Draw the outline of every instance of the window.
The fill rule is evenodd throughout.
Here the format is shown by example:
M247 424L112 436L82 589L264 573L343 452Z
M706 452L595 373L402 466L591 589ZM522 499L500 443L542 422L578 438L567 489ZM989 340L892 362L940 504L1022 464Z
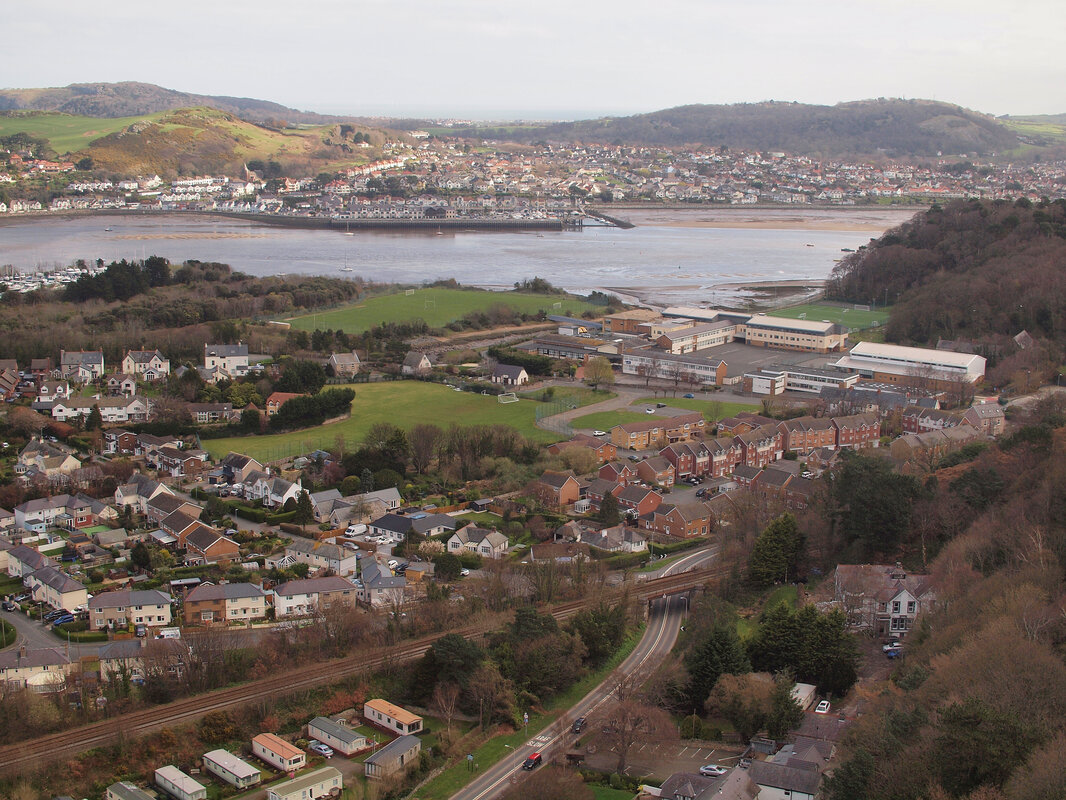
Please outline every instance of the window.
M900 601L892 601L892 612L897 615L900 611L901 605Z
M913 615L916 611L916 601L908 601L907 608L907 613Z

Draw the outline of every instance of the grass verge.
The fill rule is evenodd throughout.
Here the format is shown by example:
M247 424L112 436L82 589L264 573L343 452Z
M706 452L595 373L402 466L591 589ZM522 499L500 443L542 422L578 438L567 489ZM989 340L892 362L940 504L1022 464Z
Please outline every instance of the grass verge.
M550 701L543 712L531 714L527 733L525 729L491 738L474 752L474 769L469 768L464 754L459 762L445 769L442 773L419 789L417 796L422 800L446 800L468 783L510 753L507 745L517 748L549 726L596 686L628 656L638 644L643 634L643 625L630 633L618 651L599 669L590 673L564 693L557 696Z

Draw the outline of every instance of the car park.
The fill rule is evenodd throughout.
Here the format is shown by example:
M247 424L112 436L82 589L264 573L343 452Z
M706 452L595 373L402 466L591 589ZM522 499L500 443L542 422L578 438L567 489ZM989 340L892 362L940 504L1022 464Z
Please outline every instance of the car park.
M535 752L525 759L522 766L523 770L532 770L542 763L542 754Z
M815 709L815 713L820 714L826 714L830 713L830 702L827 700L821 700L817 705Z
M321 742L312 740L312 741L309 745L309 750L314 753L322 756L328 759L334 755L334 750L329 746Z
M724 775L729 770L716 764L708 764L700 767L699 770L699 774L703 776L714 777Z

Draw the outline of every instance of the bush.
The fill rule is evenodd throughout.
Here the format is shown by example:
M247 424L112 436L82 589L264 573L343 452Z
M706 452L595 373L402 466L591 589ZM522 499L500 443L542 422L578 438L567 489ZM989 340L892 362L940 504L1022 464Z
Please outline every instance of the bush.
M294 510L292 511L287 511L275 514L267 514L265 520L266 523L274 525L279 525L290 522L296 516L297 512Z
M693 538L665 544L655 543L649 543L649 548L650 552L656 555L665 555L685 550L697 548L706 544L707 540L703 538Z
M13 625L3 620L0 620L0 648L5 648L14 642L17 637L17 632Z
M683 717L679 727L680 737L683 739L703 739L703 723L699 716L695 715Z

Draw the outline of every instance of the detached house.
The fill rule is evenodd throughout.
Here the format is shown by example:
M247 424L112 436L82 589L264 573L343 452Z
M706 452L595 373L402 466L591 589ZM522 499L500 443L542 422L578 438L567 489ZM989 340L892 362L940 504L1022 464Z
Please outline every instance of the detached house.
M342 577L354 574L357 570L358 561L355 552L339 545L298 537L294 537L287 545L285 551L295 562L308 564L311 570L327 569Z
M136 394L137 390L137 379L132 375L124 373L115 373L107 377L106 385L108 397L122 397L129 398Z
M429 359L425 354L412 351L407 354L404 360L401 369L403 375L424 375L432 369L432 365Z
M885 565L837 565L834 578L834 600L844 611L850 624L855 627L872 630L879 635L897 637L902 636L912 629L918 616L931 610L936 598L930 575L910 575L898 563L893 566Z
M646 536L638 530L622 524L597 531L582 529L578 539L579 543L602 550L617 552L645 552L648 548Z
M137 376L146 381L152 382L161 380L170 374L170 360L165 358L159 350L146 351L140 350L128 350L121 363L122 372L131 375Z
M332 353L327 362L327 368L331 368L335 376L340 377L352 377L356 375L360 369L361 363L359 357L354 350L347 353Z
M484 558L499 559L505 555L509 544L507 536L495 530L487 530L471 524L455 532L447 541L447 548L449 553L458 553L464 551L476 553Z
M185 536L186 564L213 563L221 561L231 561L239 558L239 546L236 542L213 529L201 523L197 523L197 527Z
M564 472L547 471L533 484L532 490L539 500L549 506L567 506L576 502L581 497L581 484L572 471L568 470Z
M104 373L104 357L102 351L69 351L61 350L59 367L60 377L80 383L87 383L102 377Z
M665 487L673 486L675 479L674 467L669 460L661 456L654 456L643 460L636 465L637 473L640 479L645 483Z
M529 383L529 376L523 367L497 363L493 368L490 377L490 381L509 387L518 387Z
M245 496L251 500L261 500L264 506L272 508L282 506L290 499L296 500L303 489L299 478L295 483L278 476L274 477L263 475L248 487Z
M971 407L963 414L962 419L965 423L972 426L987 436L997 436L1003 433L1005 426L1005 416L1003 408L997 403L983 403Z
M204 367L208 370L218 369L232 377L238 377L247 373L250 365L248 346L242 342L235 345L209 344L204 344Z
M709 536L714 526L714 515L707 504L696 502L680 504L662 504L649 515L640 519L643 528L667 535L685 538Z

